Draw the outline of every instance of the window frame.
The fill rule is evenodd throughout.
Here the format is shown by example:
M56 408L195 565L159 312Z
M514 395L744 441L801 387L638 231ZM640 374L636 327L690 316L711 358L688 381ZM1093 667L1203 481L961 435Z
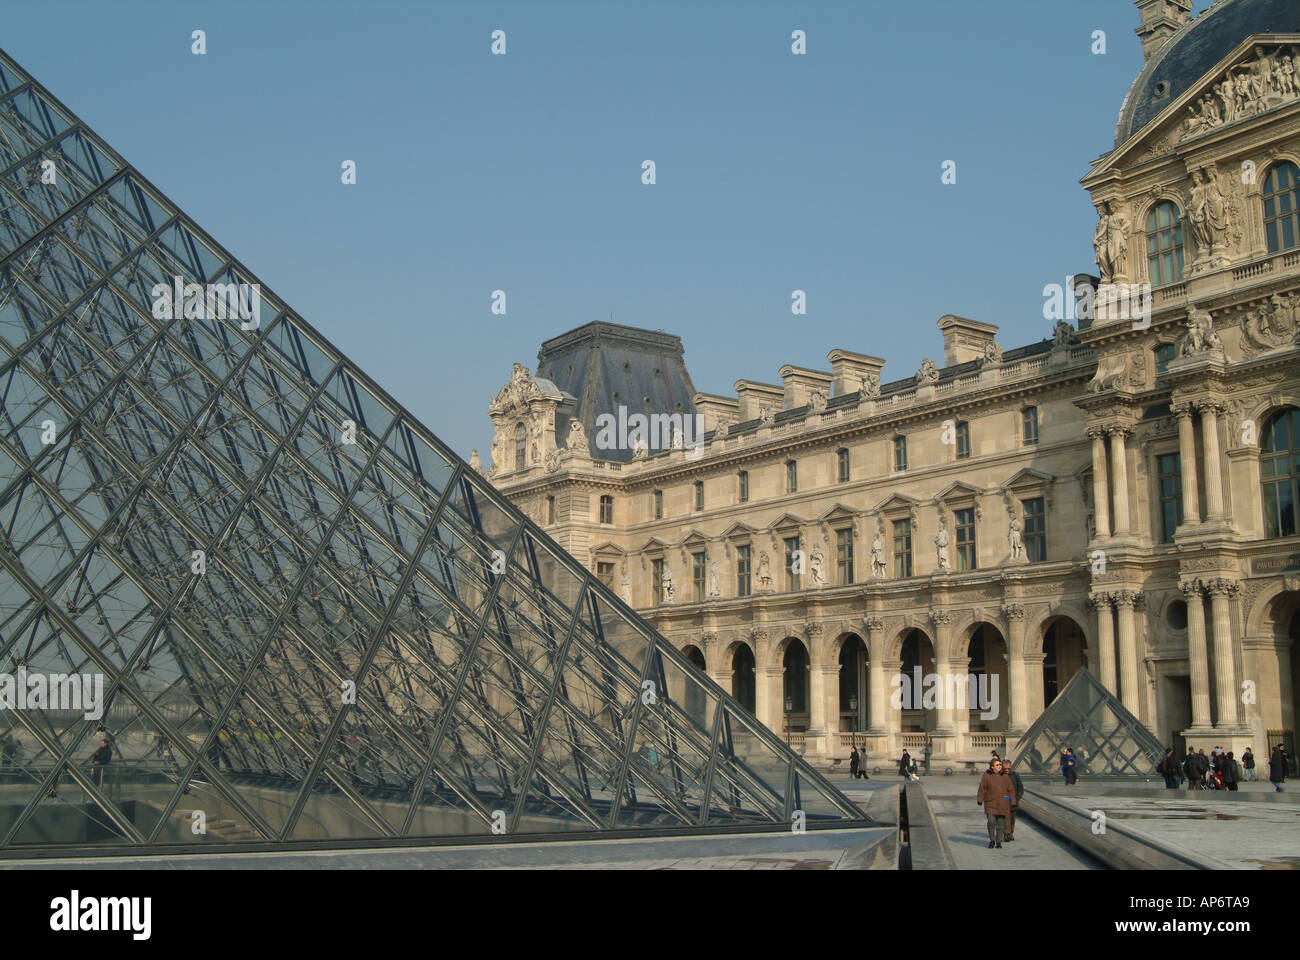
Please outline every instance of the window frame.
M961 460L970 459L972 455L970 429L970 423L966 419L955 423L955 449L956 459Z
M851 481L851 461L850 452L847 447L842 447L837 450L837 483L847 483Z
M854 563L855 541L853 526L844 526L835 529L836 541L836 584L840 586L850 585L855 582L854 575Z
M1149 210L1144 226L1145 251L1148 279L1153 288L1180 283L1186 279L1185 242L1183 213L1178 204L1167 198L1162 198L1154 203ZM1167 226L1160 226L1159 213L1166 208L1172 211L1171 223ZM1173 276L1166 278L1163 263L1165 257L1170 257L1169 269ZM1164 246L1162 238L1167 233L1169 240L1168 247ZM1153 237L1156 243L1153 256L1152 242Z
M1263 230L1267 250L1270 255L1281 253L1300 248L1300 166L1291 160L1283 158L1271 164L1261 184L1260 197ZM1287 169L1291 181L1288 186L1270 190L1269 185L1277 172ZM1290 229L1293 238L1291 244L1284 244L1282 236L1276 236L1272 228L1276 225L1282 225ZM1270 203L1275 203L1278 199L1285 199L1290 205L1289 211L1269 213Z
M1041 563L1047 561L1047 500L1044 495L1024 497L1020 500L1022 531L1022 543L1024 548L1026 561L1030 563ZM1042 512L1031 514L1029 504L1039 504ZM1031 523L1036 519L1041 525L1041 529L1031 531ZM1037 551L1031 545L1037 544ZM1036 551L1038 556L1034 556Z
M1152 472L1156 482L1156 502L1160 523L1160 538L1158 542L1162 544L1173 544L1178 527L1184 523L1182 488L1181 451L1173 450L1164 452L1157 451L1153 454L1154 460L1154 468ZM1171 473L1164 470L1165 460L1172 460L1178 469ZM1168 505L1172 505L1173 521L1172 528L1169 523ZM1166 480L1171 481L1172 493L1166 492Z
M789 459L785 461L786 479L786 493L791 494L798 493L798 462L794 459Z
M908 469L908 458L907 439L906 435L898 434L893 436L893 472L898 473L905 473Z
M749 471L745 470L739 470L737 475L738 481L738 503L744 504L749 502Z
M598 509L599 525L614 525L614 499L612 495L608 494L600 495Z
M910 516L904 516L890 519L891 547L894 560L894 575L896 579L909 579L915 575L913 532L913 524ZM900 524L905 532L901 540L899 536Z
M1028 405L1021 408L1021 441L1023 446L1039 446L1041 441L1039 407L1035 405ZM1029 431L1032 423L1032 437Z

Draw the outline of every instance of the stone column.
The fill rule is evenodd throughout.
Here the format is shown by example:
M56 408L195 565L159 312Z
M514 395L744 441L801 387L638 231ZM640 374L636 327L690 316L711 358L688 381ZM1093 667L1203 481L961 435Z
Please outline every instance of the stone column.
M869 732L873 734L883 734L888 732L886 713L889 695L885 662L885 650L884 621L880 618L868 617L863 620L868 632L868 722Z
M1092 427L1087 431L1092 440L1093 493L1096 533L1097 540L1110 537L1109 500L1107 462L1104 430L1098 427Z
M1209 682L1206 636L1206 624L1201 582L1197 580L1181 582L1180 587L1186 599L1188 615L1188 653L1192 708L1192 729L1209 730L1211 725Z
M1120 694L1117 681L1115 648L1114 619L1112 611L1113 594L1102 591L1093 593L1089 598L1096 611L1097 617L1097 634L1099 680L1106 689L1116 695Z
M1216 400L1203 400L1197 404L1202 423L1207 510L1207 519L1224 519L1224 507L1218 433L1218 418L1224 406Z
M1025 611L1023 605L1016 603L1003 604L1002 609L1009 626L1008 647L1008 663L1010 714L1007 739L1009 748L1013 737L1023 734L1029 726L1029 703L1027 685L1027 675L1024 652Z
M1200 524L1199 510L1198 467L1195 450L1195 426L1191 404L1181 403L1171 406L1178 421L1183 517L1184 524Z
M1241 588L1237 581L1216 578L1206 585L1210 597L1213 627L1217 709L1216 727L1236 728L1238 724L1238 691L1232 645L1230 605L1229 601Z
M1114 426L1108 430L1109 436L1114 489L1114 533L1117 537L1130 534L1129 493L1127 470L1126 437L1131 432L1128 427Z
M1120 699L1126 709L1136 717L1141 718L1141 693L1136 641L1135 609L1140 596L1132 591L1118 591L1114 597L1117 611L1120 684Z
M1045 710L1043 682L1043 664L1045 657L1041 652L1034 654L1025 654L1026 690L1031 721L1036 720Z
M934 627L935 636L933 641L936 664L936 672L940 678L941 690L945 691L938 714L938 723L935 732L936 737L956 737L956 729L951 694L950 636L951 614L940 610L931 610L930 617Z

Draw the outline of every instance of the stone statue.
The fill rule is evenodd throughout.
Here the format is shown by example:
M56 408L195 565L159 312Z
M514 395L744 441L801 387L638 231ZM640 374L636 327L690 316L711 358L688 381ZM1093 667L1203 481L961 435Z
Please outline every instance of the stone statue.
M810 396L808 406L811 413L821 413L825 411L827 404L827 399L825 394L820 391L814 391Z
M622 570L620 593L621 599L631 607L632 601L630 582L627 571L627 567L624 563Z
M1000 364L1002 361L1003 350L1002 346L994 341L989 341L984 344L983 361L984 364Z
M879 375L874 373L869 373L864 378L860 392L860 399L875 399L879 397L881 392Z
M878 578L885 578L887 575L887 567L884 555L884 550L880 534L877 532L873 539L871 547L871 558L872 576Z
M924 358L917 375L918 384L925 385L937 383L940 375L939 370L935 363L929 358Z
M568 450L575 452L584 453L588 451L588 443L584 428L580 420L572 417L569 422L569 432L566 445Z
M1053 332L1054 345L1057 347L1067 346L1071 338L1074 333L1074 329L1071 324L1063 320L1057 320Z
M1223 346L1221 339L1213 328L1213 318L1209 311L1192 307L1186 322L1188 332L1183 341L1182 352L1185 357L1205 353L1222 352Z
M771 587L772 579L769 562L768 554L764 551L760 555L759 565L757 573L757 578L760 589L768 591Z
M661 583L664 602L670 604L675 603L675 588L671 572L665 563L663 570L662 579Z
M823 587L827 585L825 566L825 558L819 545L815 545L809 561L809 570L813 587Z
M647 459L648 454L648 445L644 439L638 438L634 446L632 457L634 461Z
M1209 255L1227 244L1229 225L1229 205L1211 168L1193 170L1192 187L1187 213L1191 236L1198 249L1205 255Z
M1025 558L1025 554L1022 533L1022 524L1013 512L1010 516L1008 538L1012 562L1022 562Z
M769 425L774 424L775 413L770 405L761 405L759 413L759 419L762 424Z
M1295 54L1287 55L1296 48L1280 47L1271 54L1261 48L1256 50L1256 60L1229 68L1220 82L1211 87L1212 94L1207 94L1189 109L1191 116L1187 119L1183 140L1237 120L1253 116L1300 96L1300 61Z
M708 569L707 596L710 598L716 598L720 597L720 585L717 564L715 560L710 560Z
M469 462L470 468L481 475L483 472L482 460L477 450L473 448Z
M951 569L951 564L948 551L949 541L949 535L946 529L945 520L941 517L939 521L939 529L934 539L935 547L936 545L938 567L940 571L947 571Z
M1106 283L1125 274L1125 260L1128 244L1128 221L1121 213L1113 213L1110 203L1104 202L1098 206L1099 220L1094 232L1094 246L1102 282Z
M714 430L714 439L721 439L727 437L729 433L729 423L723 422L717 425Z

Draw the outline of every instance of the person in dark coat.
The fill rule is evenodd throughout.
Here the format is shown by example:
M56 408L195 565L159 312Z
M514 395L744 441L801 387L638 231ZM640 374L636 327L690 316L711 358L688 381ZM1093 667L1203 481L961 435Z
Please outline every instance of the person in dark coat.
M1158 767L1158 771L1164 776L1166 789L1178 789L1181 781L1181 776L1177 759L1173 748L1168 748Z
M1282 785L1286 780L1288 765L1287 757L1281 745L1276 745L1273 750L1268 761L1270 774L1269 775L1270 782L1274 785L1276 792L1283 792L1284 789Z
M1017 810L1024 791L1024 785L1018 773L1013 770L1010 759L1002 762L1003 771L1011 782L1013 787L1010 809L1007 818L1005 833L1005 842L1013 842L1013 836L1016 820Z
M850 771L852 779L857 779L860 760L858 752L855 747L851 749L850 759Z
M900 776L905 778L909 776L910 769L912 761L908 751L904 749L900 758L898 767Z
M988 849L1001 848L1014 791L1012 782L1003 771L1000 760L992 760L989 768L981 778L977 795L977 804L983 805L985 813L989 838Z
M1256 771L1255 756L1251 747L1246 747L1241 760L1243 768L1243 777L1245 781L1257 781L1258 777Z
M92 756L91 760L97 786L102 786L102 781L104 769L112 760L112 749L107 739L101 739L101 745Z
M1221 771L1223 784L1226 790L1234 792L1238 791L1238 783L1239 779L1237 762L1231 750L1221 755Z
M1194 749L1189 748L1186 757L1183 762L1182 767L1188 783L1188 789L1195 790L1200 788L1200 781L1199 766L1197 760L1197 756Z
M1075 784L1077 780L1077 761L1072 748L1066 748L1065 752L1061 755L1060 766L1061 772L1064 778L1065 785L1070 786Z
M1204 749L1202 748L1198 751L1196 760L1201 789L1207 789L1207 776L1210 771L1210 760L1205 754Z

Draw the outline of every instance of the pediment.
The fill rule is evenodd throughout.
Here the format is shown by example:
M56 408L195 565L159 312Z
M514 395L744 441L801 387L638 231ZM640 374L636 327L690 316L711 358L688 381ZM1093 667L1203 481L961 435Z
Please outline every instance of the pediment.
M806 520L789 513L783 513L767 526L769 530L779 530L799 527L805 524Z
M612 555L625 556L625 550L620 545L607 541L590 548L591 554L596 555Z
M938 494L937 499L944 502L954 500L976 498L982 495L982 490L963 481L955 481Z
M662 552L668 550L670 545L655 537L652 537L643 544L639 552L644 553Z
M687 546L695 544L708 544L711 539L698 530L692 529L680 542L682 546Z
M839 503L835 503L832 507L817 518L818 522L825 523L842 519L851 520L856 519L857 512Z
M1055 482L1055 477L1031 468L1024 468L1002 483L1002 487L1007 490L1020 488L1042 486L1049 486Z
M750 536L758 532L755 528L741 521L736 521L729 526L723 531L722 536L725 539L731 539Z
M876 505L873 509L877 512L885 513L910 511L919 508L921 502L902 494L894 493Z
M1300 100L1300 34L1275 34L1266 39L1256 36L1245 40L1199 80L1174 99L1140 132L1101 161L1090 176L1168 154L1216 131L1293 106ZM1286 67L1280 65L1283 54L1287 59Z

